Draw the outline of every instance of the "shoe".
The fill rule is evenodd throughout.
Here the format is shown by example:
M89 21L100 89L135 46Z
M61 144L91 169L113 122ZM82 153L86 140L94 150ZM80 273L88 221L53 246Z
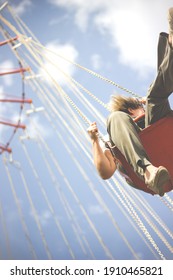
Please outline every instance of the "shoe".
M155 193L161 195L159 196L163 196L164 194L163 186L170 180L170 176L168 171L165 167L161 166L157 168L156 168L154 172L152 174L149 179L145 179L145 184L146 182L147 187Z

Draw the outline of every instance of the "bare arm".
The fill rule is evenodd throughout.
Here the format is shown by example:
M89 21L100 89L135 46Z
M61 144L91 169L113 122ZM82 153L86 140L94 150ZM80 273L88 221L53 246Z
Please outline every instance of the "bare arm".
M101 178L105 180L110 178L114 173L116 170L116 164L112 155L110 151L109 150L105 150L104 153L102 149L100 146L97 134L98 133L98 129L97 128L96 123L92 123L90 127L88 128L88 132L91 138L92 143L93 155L94 163L99 174Z

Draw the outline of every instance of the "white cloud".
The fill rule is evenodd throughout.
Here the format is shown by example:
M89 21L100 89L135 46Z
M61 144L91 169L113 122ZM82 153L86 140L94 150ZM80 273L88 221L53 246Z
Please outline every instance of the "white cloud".
M45 47L51 51L52 52L43 51L42 56L43 54L44 60L44 65L45 66L40 69L40 74L44 76L47 82L52 82L51 78L52 79L54 80L62 86L62 85L66 83L65 77L63 73L62 73L63 71L66 75L73 76L73 75L75 71L75 67L70 63L66 61L62 58L57 55L59 55L65 58L75 62L76 59L78 55L77 51L73 45L69 44L68 43L63 45L53 42L50 43Z
M40 221L43 226L46 226L51 218L52 216L50 212L51 211L46 210L44 211L43 211L39 217Z
M95 70L99 70L101 68L102 64L101 56L98 54L94 54L93 56L92 54L91 60L93 67Z
M69 10L70 11L75 12L74 17L75 15L75 22L82 31L86 31L86 30L88 23L90 14L97 12L100 10L102 10L103 6L105 6L105 0L94 0L96 1L89 0L85 1L81 0L49 0L47 1L57 6L60 6L65 8Z
M47 125L46 126L41 117L37 116L32 116L32 121L28 123L27 124L27 119L24 117L22 117L22 122L26 124L27 131L27 135L32 139L38 138L38 134L41 134L42 137L47 138L51 136L52 134L52 133Z
M49 23L50 27L51 26L62 24L69 19L69 18L68 14L66 14L61 17L56 18L52 18Z
M158 0L148 1L150 0L143 1L133 0L129 1L127 0L117 1L111 0L107 1L99 0L92 1L92 0L85 1L81 0L48 0L55 5L63 7L68 10L74 12L74 18L77 25L81 30L86 31L88 25L92 22L97 26L98 30L104 34L104 32L110 35L110 44L118 50L120 62L138 71L140 75L146 75L151 70L156 67L156 54L158 34L162 31L168 31L167 16L167 11L170 6L172 6L172 0L160 1L158 6Z
M38 216L41 224L43 225L41 226L46 226L49 222L49 221L52 217L51 212L48 210L43 210ZM34 216L34 214L32 210L31 209L30 214L33 218Z
M4 125L0 125L0 143L2 143L6 142L6 137L5 136L8 130L8 126Z
M21 1L18 5L12 5L12 7L15 13L19 16L23 15L26 11L27 13L29 6L30 8L32 4L31 0L25 0Z
M104 213L104 210L98 205L90 205L89 208L89 213L92 215L99 215Z
M17 123L19 119L19 107L16 107L15 104L11 103L2 102L1 104L0 102L0 119L3 121L5 121L13 123ZM7 141L7 135L12 135L13 131L12 127L11 127L7 125L0 125L0 142L2 143L6 143ZM3 97L3 95L0 96Z
M3 95L4 92L4 90L3 86L0 85L0 93L1 97L4 97L4 93Z
M13 107L11 103L8 103L0 102L0 119L3 120L7 120L5 119L9 120L10 119L9 114L10 116L9 112L12 112ZM5 125L0 125L0 142L3 142L5 137L4 136L9 129L9 127ZM0 98L4 98L5 96L4 91L4 87L2 86L0 86Z
M1 71L3 72L7 72L13 69L14 67L14 65L12 61L10 60L6 60L0 64ZM13 82L13 76L9 74L10 75L6 75L2 76L3 81L5 86L11 86Z

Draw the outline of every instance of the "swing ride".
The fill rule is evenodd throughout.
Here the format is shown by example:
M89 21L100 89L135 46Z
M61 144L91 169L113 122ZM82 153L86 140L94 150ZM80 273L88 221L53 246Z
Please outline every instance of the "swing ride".
M0 208L0 227L2 233L0 239L0 258L5 259L15 258L46 259L139 259L143 258L158 259L171 259L173 252L172 242L173 236L171 226L164 217L168 217L173 210L172 184L165 189L167 193L162 197L148 195L146 187L139 182L120 154L120 159L133 182L135 182L143 192L133 189L126 184L123 177L116 174L109 180L103 182L97 175L93 167L90 145L86 131L86 127L91 123L90 119L97 119L99 127L104 131L105 127L105 116L99 111L101 105L108 114L108 108L106 104L67 73L59 65L59 59L92 77L92 79L98 78L100 83L105 82L110 86L115 86L129 94L136 96L136 94L108 79L76 63L60 53L56 53L42 45L21 19L15 15L11 7L6 3L0 7L1 37L0 48L8 47L19 65L18 69L10 69L1 72L0 76L9 75L19 75L22 82L22 90L17 97L4 94L0 96L0 105L10 104L10 110L16 110L17 120L6 120L6 117L0 118L0 125L10 130L10 137L0 145L1 155L0 169L3 181L3 188L1 185ZM173 178L172 168L173 158L171 147L173 126L172 118L166 118L143 130L140 135L142 142L154 164L165 165ZM60 84L45 63L50 65L64 77L65 86ZM143 245L148 255L140 257L139 252ZM158 207L164 208L165 216L159 215L157 211ZM20 237L20 243L13 235L14 229ZM153 206L153 201L157 201L156 210ZM122 257L122 248L127 253ZM12 214L8 208L9 204L12 208ZM117 212L119 217L121 222L117 221ZM131 234L127 234L127 225ZM95 102L96 106L91 105Z

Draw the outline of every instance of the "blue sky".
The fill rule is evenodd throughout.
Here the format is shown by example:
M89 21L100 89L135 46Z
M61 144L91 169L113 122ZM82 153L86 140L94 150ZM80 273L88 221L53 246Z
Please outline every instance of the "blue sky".
M81 89L81 98L79 92L72 90L71 85L53 65L53 62L64 72L85 87L100 100L107 104L111 94L122 91L45 50L42 46L37 48L31 40L31 46L35 47L33 54L23 46L17 48L18 53L31 68L34 73L41 76L38 80L39 88L32 82L25 81L25 93L27 98L32 98L35 108L45 109L37 113L27 114L30 109L30 105L25 105L22 114L22 121L27 127L26 132L18 130L10 144L13 151L13 161L10 162L8 153L1 155L0 168L2 176L1 182L0 211L0 227L2 233L0 237L0 259L27 259L74 259L160 259L162 255L167 259L173 259L171 250L173 225L172 220L172 193L162 200L137 191L131 190L117 174L109 181L102 181L98 176L92 162L91 145L86 131L87 126L69 103L64 100L64 92L69 96L90 121L97 121L102 134L106 133L105 120L109 112L96 102ZM23 21L41 43L47 49L62 55L66 58L104 76L141 96L145 96L148 87L156 75L156 55L158 35L160 31L168 31L167 16L167 11L172 1L136 1L97 0L93 1L71 0L47 0L39 1L25 0L21 1L8 1L14 11ZM22 96L22 80L20 75L1 76L0 95ZM14 54L8 46L2 46L0 54L0 65L1 71L18 67L18 62ZM20 106L4 103L0 103L0 115L2 119L18 120L19 116ZM5 144L13 133L12 128L0 126L1 137L0 142ZM36 50L40 50L40 57L44 57L42 67L32 62L37 54ZM7 19L19 30L17 25L5 7L2 14ZM45 72L50 74L51 82L47 77ZM13 32L7 27L8 32L13 36ZM88 101L97 111L89 107ZM51 59L52 63L47 62Z

